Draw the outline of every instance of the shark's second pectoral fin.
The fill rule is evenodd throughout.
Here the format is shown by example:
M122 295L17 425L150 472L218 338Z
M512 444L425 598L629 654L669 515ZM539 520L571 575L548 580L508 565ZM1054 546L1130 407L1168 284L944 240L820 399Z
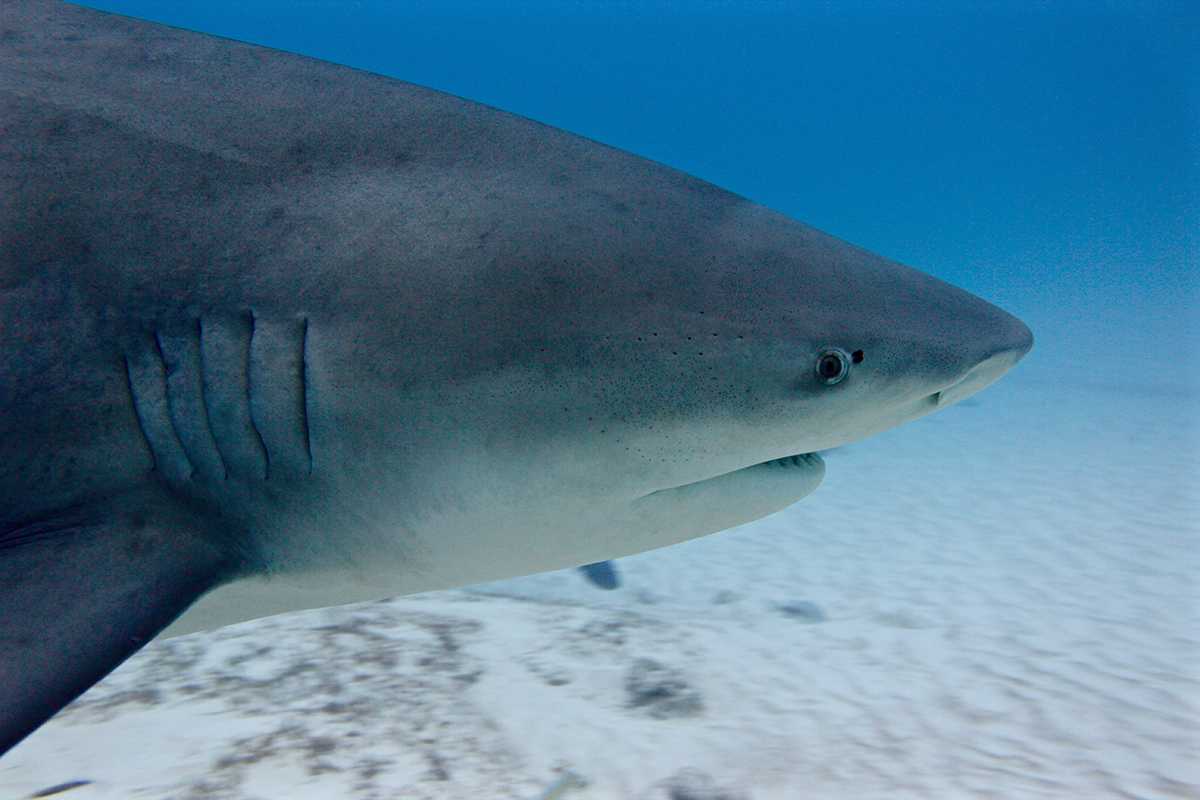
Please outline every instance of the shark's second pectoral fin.
M620 577L611 559L578 567L591 584L606 590L614 590L620 586Z
M0 753L4 752L148 642L200 595L232 574L235 564L228 551L204 533L203 525L192 515L165 502L123 498L121 502L81 508L0 531Z

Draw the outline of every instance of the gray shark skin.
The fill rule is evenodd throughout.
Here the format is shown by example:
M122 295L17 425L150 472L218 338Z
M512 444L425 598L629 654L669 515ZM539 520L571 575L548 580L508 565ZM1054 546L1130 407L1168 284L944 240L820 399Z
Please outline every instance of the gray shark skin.
M977 297L665 166L508 113L392 79L290 54L45 0L0 1L0 720L0 748L9 748L206 595L171 631L192 629L302 607L396 595L594 563L719 531L787 507L815 489L825 469L817 452L887 430L972 394L1005 374L1033 345L1027 326Z

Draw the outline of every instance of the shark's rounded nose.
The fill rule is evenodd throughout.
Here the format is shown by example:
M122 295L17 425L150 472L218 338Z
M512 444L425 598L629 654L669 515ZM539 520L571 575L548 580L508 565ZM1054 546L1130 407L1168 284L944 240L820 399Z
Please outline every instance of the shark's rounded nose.
M1019 319L1001 311L1003 317L997 331L989 339L987 353L953 384L933 394L933 400L938 407L943 407L965 398L992 384L1005 374L1030 351L1033 345L1033 332Z

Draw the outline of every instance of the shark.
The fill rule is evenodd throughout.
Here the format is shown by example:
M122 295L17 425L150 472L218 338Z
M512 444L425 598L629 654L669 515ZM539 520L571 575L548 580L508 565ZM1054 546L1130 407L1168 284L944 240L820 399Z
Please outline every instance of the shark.
M1031 330L1012 315L961 289L828 235L699 178L535 121L399 80L280 51L48 0L2 0L0 9L0 751L11 747L154 637L302 608L412 593L600 562L728 529L787 507L814 491L825 472L819 451L869 437L951 405L998 380L1032 348Z

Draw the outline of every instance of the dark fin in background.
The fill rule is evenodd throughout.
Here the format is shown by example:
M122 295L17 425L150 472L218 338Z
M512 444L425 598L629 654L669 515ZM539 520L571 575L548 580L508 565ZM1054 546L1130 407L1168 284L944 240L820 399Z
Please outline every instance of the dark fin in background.
M233 575L235 560L203 534L200 522L193 515L161 503L150 513L129 502L111 507L85 508L0 532L0 750L2 754L148 642L203 593Z
M578 567L591 583L605 590L612 590L620 587L620 577L613 561L604 561Z

